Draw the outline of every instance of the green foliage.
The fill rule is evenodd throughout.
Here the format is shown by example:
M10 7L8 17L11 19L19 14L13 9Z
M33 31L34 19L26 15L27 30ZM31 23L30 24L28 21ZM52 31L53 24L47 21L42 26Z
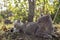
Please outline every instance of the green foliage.
M20 2L22 1L17 2L17 0L14 0L15 7L12 6L12 3L9 3L9 5L8 9L13 12L15 16L14 15L14 19L21 19L22 22L24 17L25 20L23 21L27 20L28 13L27 10L28 12L27 8L28 10L28 5L27 1Z
M30 11L28 9L29 9L29 4L28 4L28 0L22 0L22 1L21 0L13 0L14 2L12 3L12 1L11 0L7 0L9 5L10 5L7 7L9 11L12 11L15 16L12 17L14 18L14 21L15 19L21 19L21 21L26 21L28 17L28 12ZM58 9L58 7L60 3L57 0L52 1L53 3L52 5L51 2L49 0L36 0L36 3L35 4L36 4L36 7L35 7L34 21L36 21L40 15L42 10L44 14L49 13L54 16ZM60 18L57 16L56 21L58 21L59 22ZM41 10L41 8L45 8ZM14 4L13 4L14 3ZM59 12L60 13L60 12ZM54 14L54 15L53 14ZM60 15L60 14L59 14Z

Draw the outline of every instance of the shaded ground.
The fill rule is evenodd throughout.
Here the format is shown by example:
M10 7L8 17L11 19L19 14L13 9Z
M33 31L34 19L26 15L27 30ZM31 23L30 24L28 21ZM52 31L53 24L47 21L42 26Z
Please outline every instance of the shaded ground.
M2 30L0 30L0 40L60 40L58 37L58 39L56 38L48 39L42 38L38 38L33 36L29 36L23 33L16 32L14 33L10 32L6 32ZM60 34L60 25L58 24L53 25L57 27L57 33ZM9 27L13 26L11 25L10 23ZM59 34L59 36L60 36L60 35Z

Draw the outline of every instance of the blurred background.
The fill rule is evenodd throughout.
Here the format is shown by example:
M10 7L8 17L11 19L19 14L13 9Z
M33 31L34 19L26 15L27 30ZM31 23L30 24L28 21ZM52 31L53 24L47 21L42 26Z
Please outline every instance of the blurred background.
M25 23L26 22L36 22L39 16L43 13L43 15L50 14L52 18L52 22L56 25L59 26L60 22L60 0L0 0L0 24L1 26L6 25L7 27L14 25L12 24L14 21L15 20L19 19L23 22ZM11 24L6 23L5 23L6 21L11 22ZM7 25L5 24L7 24L9 25Z
M43 15L45 15L50 14L50 15L52 19L53 26L58 28L58 32L60 32L60 0L0 0L0 33L1 35L3 32L1 30L5 31L6 30L12 28L14 25L15 20L19 20L24 23L29 22L36 22L38 18L42 16Z

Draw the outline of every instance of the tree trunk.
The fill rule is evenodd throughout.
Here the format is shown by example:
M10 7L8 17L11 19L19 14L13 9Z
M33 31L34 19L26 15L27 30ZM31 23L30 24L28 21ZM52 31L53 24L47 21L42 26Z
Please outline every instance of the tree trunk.
M28 18L28 22L32 22L33 20L34 15L35 11L34 13L35 5L35 0L28 0L29 4L29 11Z

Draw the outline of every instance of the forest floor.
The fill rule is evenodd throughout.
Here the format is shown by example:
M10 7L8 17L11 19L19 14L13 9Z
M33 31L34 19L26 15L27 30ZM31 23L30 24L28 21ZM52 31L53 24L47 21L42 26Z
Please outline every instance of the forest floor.
M16 33L16 35L14 35L15 33L13 34L13 33L10 33L10 34L6 35L5 31L4 32L2 26L5 25L8 30L11 29L13 27L13 24L5 25L4 23L0 23L0 40L13 40L13 39L11 39L11 35L12 37L17 36L17 37L14 38L17 38L19 34L19 33ZM57 32L60 33L60 24L54 24L54 27L57 27ZM12 36L13 35L13 36ZM17 39L16 40L17 40Z

